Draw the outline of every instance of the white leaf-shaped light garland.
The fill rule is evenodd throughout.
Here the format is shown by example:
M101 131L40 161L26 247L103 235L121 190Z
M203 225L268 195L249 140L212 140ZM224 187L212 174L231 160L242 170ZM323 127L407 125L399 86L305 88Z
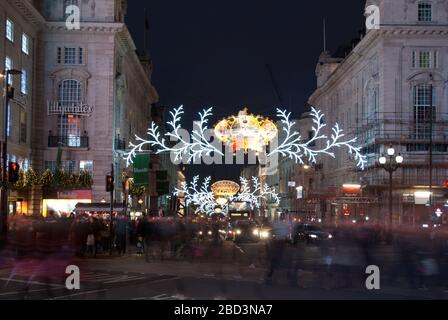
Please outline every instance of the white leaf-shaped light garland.
M210 188L211 177L205 178L200 189L199 186L199 176L195 176L190 183L184 182L180 189L176 188L174 194L175 196L184 197L186 206L191 204L195 207L197 212L204 213L208 215L215 213L215 209L218 205L215 201L213 193ZM245 177L240 177L241 187L237 195L229 198L227 204L221 208L223 212L227 211L229 205L233 202L244 202L248 203L252 210L260 208L261 202L263 199L272 201L278 205L280 203L280 199L274 188L273 188L266 184L262 187L257 177L252 177L252 186L251 188L250 183Z
M348 139L344 140L345 136L342 130L337 123L333 126L330 138L322 132L326 125L323 121L324 114L320 111L312 107L311 113L313 124L312 130L313 134L312 138L305 142L298 131L294 130L296 123L290 119L292 114L285 110L277 109L277 115L283 127L282 129L285 134L283 141L266 156L269 158L277 154L288 157L297 163L304 164L305 159L311 163L316 163L318 155L328 155L334 158L335 156L334 150L338 148L347 148L349 154L353 156L359 168L363 170L368 162L366 156L361 153L361 147L355 146L358 138ZM212 145L205 135L208 128L207 124L209 119L212 115L212 108L206 109L199 113L200 119L195 129L194 127L191 137L191 141L187 141L179 134L181 117L184 112L182 106L169 113L173 119L166 124L173 130L162 135L157 125L153 122L148 130L148 141L136 135L136 143L130 143L131 150L124 155L128 166L133 163L133 159L137 153L145 152L144 147L148 145L156 149L156 154L165 153L173 153L175 161L187 158L187 164L204 156L209 156L213 153L224 156L221 150ZM167 142L168 137L172 141L177 141L176 146L170 146ZM312 148L318 142L323 142L323 147L319 148Z

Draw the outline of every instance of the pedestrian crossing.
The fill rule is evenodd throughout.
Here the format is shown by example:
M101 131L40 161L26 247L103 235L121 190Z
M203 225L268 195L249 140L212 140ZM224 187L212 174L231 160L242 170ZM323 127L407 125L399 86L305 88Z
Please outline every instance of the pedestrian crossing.
M65 272L65 268L57 268L57 270L51 270L43 268L41 266L33 264L29 264L27 265L20 265L13 267L0 269L0 281L21 283L29 281L36 281L37 284L40 279L42 281L60 284L65 284L65 280L68 276ZM128 283L136 281L142 281L150 279L149 275L136 273L128 274L120 272L96 271L91 271L89 270L85 271L81 270L80 275L80 279L81 283L95 284L110 285L124 283Z
M177 300L175 301L183 300L187 300L187 299L187 297L178 294L174 295L166 294L161 294L157 295L149 297L143 297L131 299L134 300L138 301L141 300ZM189 300L195 300L193 299L188 299Z

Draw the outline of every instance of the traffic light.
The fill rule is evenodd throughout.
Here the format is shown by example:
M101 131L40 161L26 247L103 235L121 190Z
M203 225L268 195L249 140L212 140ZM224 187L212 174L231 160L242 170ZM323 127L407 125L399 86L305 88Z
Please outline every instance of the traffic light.
M113 192L114 190L114 177L111 175L107 175L106 178L106 191L109 192Z
M13 99L14 99L15 90L14 87L13 87L9 85L7 87L7 95L8 99L12 100Z
M9 164L8 171L8 181L11 183L16 183L19 179L19 175L20 167L18 163L14 162L10 162Z

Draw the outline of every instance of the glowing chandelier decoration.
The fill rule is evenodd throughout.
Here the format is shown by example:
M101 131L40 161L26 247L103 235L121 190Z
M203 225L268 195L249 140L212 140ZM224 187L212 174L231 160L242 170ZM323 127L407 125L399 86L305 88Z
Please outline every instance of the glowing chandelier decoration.
M232 181L229 181L225 180L223 181L219 181L211 185L211 190L214 195L216 203L222 207L226 206L231 198L237 194L240 189L240 186L236 183Z
M219 122L215 127L215 134L218 139L231 147L232 152L236 152L242 149L246 154L249 149L258 152L262 152L267 145L278 135L278 130L274 122L267 118L261 116L249 115L246 107L244 110L239 112L238 116L232 116Z
M346 148L353 157L359 168L363 170L367 162L366 156L361 153L361 147L354 146L358 138L346 139L343 131L337 123L333 127L329 138L323 131L327 125L323 122L324 114L320 111L312 107L311 113L313 124L312 130L314 136L306 141L299 132L295 130L296 123L291 120L291 113L277 108L277 114L283 134L283 141L279 142L277 146L271 146L271 151L267 154L267 158L277 155L290 158L297 163L304 164L306 160L311 163L316 163L318 156L323 155L335 157L334 149ZM124 156L128 166L132 164L137 153L144 152L144 147L148 145L157 149L156 153L172 153L176 161L186 159L188 163L212 154L224 156L223 152L213 145L206 136L209 119L212 115L212 108L206 109L199 113L200 120L196 124L189 140L182 136L180 124L181 117L184 112L182 106L169 113L173 119L167 123L172 132L161 134L158 126L153 122L148 130L148 140L136 136L137 143L130 143L130 151L125 153ZM246 152L250 149L258 152L271 142L278 135L277 128L271 120L247 114L247 110L243 110L237 117L233 116L218 123L215 127L214 133L220 141L235 150L242 150ZM168 144L166 140L178 141L175 147Z
M211 177L205 178L201 186L199 186L199 176L195 176L190 183L184 182L180 189L176 188L174 194L176 196L184 197L187 206L191 204L196 207L196 211L210 215L219 212L226 212L229 206L233 202L247 202L252 209L259 208L263 199L267 200L278 205L280 204L280 198L275 189L266 184L262 185L257 177L252 177L252 187L248 179L240 177L241 188L237 183L230 181L220 181L210 186Z

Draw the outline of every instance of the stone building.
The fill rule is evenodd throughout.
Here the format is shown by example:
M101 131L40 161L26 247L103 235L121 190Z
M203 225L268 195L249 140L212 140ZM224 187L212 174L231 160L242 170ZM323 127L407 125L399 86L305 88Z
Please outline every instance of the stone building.
M151 119L151 106L158 101L158 95L151 83L152 64L148 58L140 59L136 52L136 47L124 22L126 11L126 0L100 0L78 1L40 0L33 3L46 21L38 36L36 73L37 80L35 90L36 94L34 106L33 125L30 135L32 165L34 169L55 171L58 165L67 173L88 172L93 180L92 187L87 190L58 190L43 193L43 213L47 208L70 210L79 200L98 203L110 199L105 187L105 177L109 173L113 163L115 175L115 199L119 204L123 200L122 177L125 166L122 156L130 140L137 134L143 136L147 129ZM66 9L70 4L80 7L80 29L67 29L67 16Z
M437 207L444 209L447 197L445 183L448 178L448 141L446 132L448 128L448 1L388 0L370 0L365 5L377 5L380 10L380 28L369 30L347 55L335 57L326 52L321 55L316 70L318 88L309 99L310 103L326 113L326 124L339 123L349 137L356 137L368 159L367 169L361 172L355 168L354 163L345 150L338 150L336 159L324 158L321 164L323 169L320 175L320 188L334 194L327 197L327 204L333 221L347 219L354 221L369 219L382 222L389 213L387 206L389 180L387 172L378 165L378 159L391 146L404 157L404 163L393 176L393 224L402 223L411 224L426 223L435 217L433 210ZM359 190L352 194L346 194L341 187L345 184L359 185ZM430 159L433 167L431 188L430 169ZM429 195L432 189L431 202Z
M23 74L12 76L9 80L9 84L15 89L14 99L9 102L8 110L9 115L7 123L8 155L8 161L16 162L25 170L29 168L32 156L32 124L33 116L36 112L35 97L37 92L36 87L37 81L37 67L38 41L39 31L45 26L45 20L33 5L33 1L5 0L0 3L0 73L4 74L4 70L18 70ZM9 196L9 213L32 213L33 207L28 204L29 192L11 190ZM3 140L5 103L3 94L0 94L0 108L2 116L0 118L1 139ZM5 86L5 77L0 77L2 92Z

